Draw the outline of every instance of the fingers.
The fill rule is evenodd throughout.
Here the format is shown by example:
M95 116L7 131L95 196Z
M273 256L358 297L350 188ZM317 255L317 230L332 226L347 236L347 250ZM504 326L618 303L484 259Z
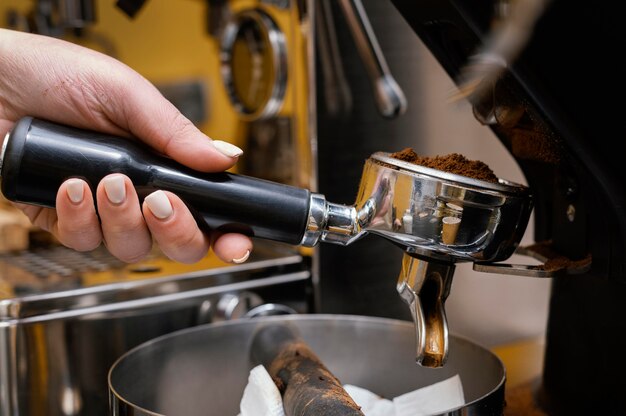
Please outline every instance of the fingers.
M145 197L143 210L146 222L162 251L169 257L180 262L193 263L205 256L210 247L210 240L199 228L196 222L183 202L175 195L169 192L157 191ZM247 237L241 234L229 233L218 237L214 244L214 252L221 260L231 263L242 263L247 260L252 249L252 241Z
M147 87L139 91L135 90L135 97L139 99L130 113L132 118L129 123L132 133L165 154L180 162L194 169L204 171L223 171L233 166L242 153L240 149L225 142L213 141L205 135L185 117L153 87ZM130 106L134 103L126 101Z
M205 135L170 102L164 98L156 88L146 80L136 74L121 82L115 94L120 97L116 100L121 107L114 107L117 111L123 107L124 112L109 115L113 120L121 115L126 119L116 121L122 125L127 125L130 132L159 151L194 169L202 171L219 172L232 167L243 152L240 148L224 141L212 140Z
M96 192L98 211L101 220L103 237L109 252L121 260L130 263L138 261L145 257L150 252L152 245L152 239L143 218L137 194L129 178L121 174L112 174L104 178L100 183Z
M43 228L53 232L62 244L79 251L88 251L97 248L100 244L102 240L102 235L99 222L93 202L93 197L91 191L86 183L80 179L69 179L62 184L57 194L56 203L56 209L58 217L56 224L49 223ZM33 223L38 224L37 219Z
M187 207L179 197L167 191L156 191L146 197L142 207L131 180L123 174L112 174L102 180L96 189L97 215L90 188L86 182L78 178L69 179L61 185L57 194L56 211L27 205L22 207L33 223L53 233L62 244L79 251L89 251L98 247L103 240L110 253L122 261L130 263L141 260L150 252L154 239L164 254L172 260L184 263L195 263L207 255L211 245L211 240L200 228ZM215 254L225 262L242 263L247 260L252 250L252 241L244 235L234 233L215 234L213 246Z
M0 90L0 100L5 108L3 112L7 121L15 121L25 114L84 128L120 135L135 136L161 152L194 169L204 171L223 171L233 166L243 151L230 143L211 140L195 126L143 76L122 62L104 54L63 40L50 37L13 31L4 31L0 45L0 55L5 51L13 58L0 60L0 88L10 92L10 96L3 97ZM0 125L0 131L7 130L10 125Z
M227 262L237 263L238 264L246 261L251 253L253 245L251 239L243 235L234 233L227 233L218 236L213 243L213 249L216 255L221 259Z
M146 223L163 253L171 259L184 263L193 263L198 261L206 255L210 247L210 242L208 238L200 229L185 204L174 194L164 191L156 191L146 197L143 204L143 212Z

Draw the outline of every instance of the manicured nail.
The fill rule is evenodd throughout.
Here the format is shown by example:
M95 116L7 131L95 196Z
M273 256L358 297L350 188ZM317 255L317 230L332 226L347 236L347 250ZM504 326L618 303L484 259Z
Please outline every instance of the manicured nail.
M103 179L103 183L106 195L110 202L114 204L120 204L125 200L126 192L124 178L118 175L110 176Z
M236 146L230 143L223 141L218 140L214 140L213 143L214 147L221 153L229 157L237 157L243 154L243 150Z
M232 260L233 263L239 264L243 263L249 258L250 254L250 250L247 250L246 252L241 258L233 259Z
M73 203L77 204L83 201L84 193L84 182L79 179L69 179L66 183L66 188L67 194L69 198Z
M160 219L165 219L173 213L173 209L168 197L163 191L159 190L149 195L145 198L146 205L155 216Z

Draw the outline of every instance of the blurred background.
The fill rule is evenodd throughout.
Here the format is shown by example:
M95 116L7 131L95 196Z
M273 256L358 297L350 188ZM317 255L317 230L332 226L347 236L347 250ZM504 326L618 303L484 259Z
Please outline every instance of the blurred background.
M286 133L299 137L273 140L294 141L300 148L298 154L294 154L293 143L274 143L259 149L264 130L290 129L282 125L308 104L306 72L303 67L293 72L275 125L268 126L244 120L231 103L220 72L219 39L209 33L220 29L208 27L208 21L220 22L210 9L212 1L188 0L173 2L151 0L131 18L111 1L67 2L82 5L85 20L76 30L62 29L59 14L63 1L4 0L0 12L3 19L2 27L33 31L37 21L49 20L47 29L41 30L113 56L127 64L157 85L196 124L212 138L227 140L247 150L236 169L255 170L257 165L267 164L267 153L272 152L271 161L277 158L286 166L300 165L300 178L294 179L291 172L276 176L305 186L313 183L307 172L313 172L309 152L310 147L305 129L306 114L301 115L299 130ZM405 146L414 148L418 154L429 156L459 153L470 159L486 162L499 177L526 185L526 180L512 157L488 127L477 124L469 103L452 99L456 86L390 3L364 0L363 3L391 70L408 96L408 110L402 117L402 137L390 140L388 132L376 138L361 138L358 131L341 139L341 145L358 147L362 140L382 151L396 151ZM460 264L457 269L452 292L447 302L451 329L489 345L505 343L524 337L541 335L545 328L549 281L476 273L471 270L471 264ZM304 65L306 40L298 33L301 29L293 24L294 12L274 6L272 16L281 27L287 27L287 40L290 44L290 65ZM340 39L345 69L361 75L360 64L351 39ZM256 7L255 1L232 1L230 13ZM373 113L376 121L366 120L364 125L378 124L387 129L391 123L400 124L400 120L386 122ZM527 245L533 242L531 223L523 240ZM513 257L511 261L529 262L527 259ZM350 204L353 193L344 196ZM44 16L44 10L50 10L50 16ZM279 2L256 2L270 4Z
M281 0L211 0L85 1L3 0L0 6L0 27L58 37L116 57L147 78L208 136L242 146L244 154L233 171L317 190L333 202L353 204L364 160L375 151L395 152L411 146L420 155L431 156L458 153L486 163L499 177L523 184L527 182L514 160L488 127L478 123L468 102L451 100L457 88L389 1L363 0L363 5L389 71L406 97L407 110L394 118L381 113L375 97L372 77L340 2ZM406 305L399 298L395 286L401 263L402 251L377 238L367 238L350 247L322 246L312 250L257 242L254 257L243 267L222 264L210 257L193 266L181 266L167 260L157 251L141 264L123 265L101 253L85 253L77 259L34 228L5 200L1 219L0 298L7 306L2 318L15 331L0 337L13 355L3 361L22 363L4 374L4 396L24 385L46 397L49 404L56 399L42 393L56 382L32 380L44 367L49 374L72 374L57 382L69 397L67 406L77 414L105 400L86 368L99 375L107 363L94 370L93 357L103 353L107 361L142 341L178 328L244 316L262 305L280 305L293 312L347 313L410 319ZM546 326L550 280L545 280L474 272L470 263L458 263L451 292L446 304L450 331L494 349L522 340L541 342ZM150 315L167 316L170 322L137 335L135 320ZM108 331L113 346L96 348L84 339L95 331ZM36 414L36 408L14 396L11 406L29 409L22 414ZM139 309L130 301L153 299L157 306ZM179 297L164 309L160 295L177 293ZM521 244L533 243L533 217ZM51 367L50 360L62 351L61 369ZM530 263L529 259L514 255L509 262ZM78 357L83 368L76 368L70 359ZM52 305L40 299L66 299ZM76 289L87 289L88 295L78 297ZM72 314L58 315L60 308L71 310ZM61 344L49 344L60 333Z

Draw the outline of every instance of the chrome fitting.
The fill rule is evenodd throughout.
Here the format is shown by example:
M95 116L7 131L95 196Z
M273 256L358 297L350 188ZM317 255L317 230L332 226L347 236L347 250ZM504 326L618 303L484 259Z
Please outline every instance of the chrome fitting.
M310 205L307 226L301 244L302 246L311 247L315 246L320 240L336 244L346 245L353 241L359 237L359 229L357 222L356 207L326 202L324 195L312 193L310 199Z

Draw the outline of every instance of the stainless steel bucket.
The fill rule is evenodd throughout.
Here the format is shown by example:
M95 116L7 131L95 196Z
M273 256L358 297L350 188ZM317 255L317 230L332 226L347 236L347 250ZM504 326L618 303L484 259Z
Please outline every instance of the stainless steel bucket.
M449 360L443 368L431 369L419 366L414 362L415 338L413 323L385 318L339 315L283 315L239 320L202 326L179 331L145 343L123 355L112 367L109 373L110 416L145 415L190 416L199 415L236 416L239 411L239 405L252 363L249 357L250 342L257 329L269 323L284 322L295 328L331 371L345 384L352 384L389 398L432 384L458 374L462 380L466 405L461 408L449 409L444 415L502 415L504 407L505 370L500 360L491 352L463 338L451 336Z

